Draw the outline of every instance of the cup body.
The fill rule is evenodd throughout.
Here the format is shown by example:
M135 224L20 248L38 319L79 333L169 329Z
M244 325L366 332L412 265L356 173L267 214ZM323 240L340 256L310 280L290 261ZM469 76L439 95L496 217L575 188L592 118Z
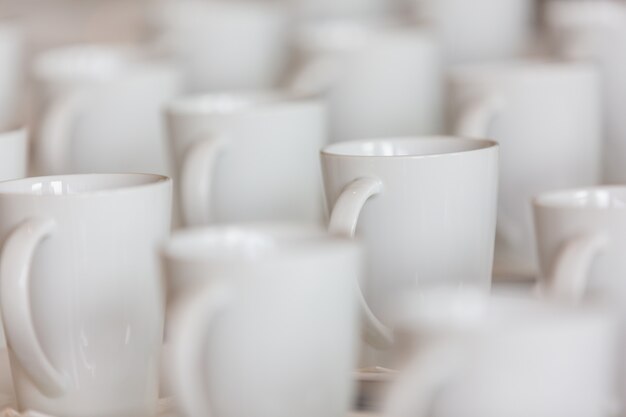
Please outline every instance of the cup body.
M339 143L326 147L322 152L322 167L327 201L331 212L340 195L349 184L360 178L375 178L381 181L381 192L365 203L356 226L356 237L363 241L368 252L367 267L368 274L362 288L373 313L384 321L388 312L400 294L409 289L443 285L475 286L487 292L490 287L496 213L498 158L498 148L495 142L446 137L369 140Z
M316 416L323 415L339 417L348 413L352 397L352 371L355 367L358 332L357 300L354 285L361 272L361 251L355 242L331 237L323 232L295 226L242 226L230 225L180 232L174 235L164 250L167 280L175 291L172 327L168 333L172 352L179 351L181 328L191 321L192 336L200 338L200 354L196 357L172 355L170 382L182 412L190 416L199 417L195 403L208 403L216 415L231 417L253 414L264 417ZM206 314L188 315L195 304L207 305L220 287L227 289L230 295L226 303L205 323ZM197 397L191 396L186 384L198 387L195 381L206 381L206 385L201 385Z
M412 26L380 22L362 25L339 20L305 27L299 35L297 46L302 61L293 80L293 88L305 91L325 94L329 104L331 141L355 140L370 137L435 134L440 132L442 120L442 91L441 66L438 46L429 32Z
M184 71L187 92L197 92L215 90L248 89L270 88L276 86L285 71L288 57L288 22L287 11L277 4L266 4L251 2L205 2L197 0L173 1L166 0L157 4L157 9L154 15L154 23L161 32L163 45Z
M473 302L467 305L456 302L450 306L437 297L429 301L429 295L422 295L416 304L428 305L420 324L412 323L418 347L414 368L409 368L409 372L425 371L421 385L417 385L417 379L411 381L406 393L412 392L416 398L434 386L439 387L435 395L426 399L427 415L438 417L459 417L536 416L547 417L557 415L586 416L601 416L610 415L616 399L615 371L616 359L616 328L612 315L597 305L569 306L530 299L519 295L497 295L486 301L486 306L478 306ZM427 380L435 375L443 377L443 381ZM438 372L437 367L448 367L444 373ZM508 385L502 381L516 381ZM440 361L435 364L427 359Z
M180 206L183 214L193 205L203 200L202 217L183 216L184 224L191 225L214 223L254 221L293 221L319 224L323 217L322 187L319 171L318 151L327 142L325 105L316 100L294 97L278 92L257 92L253 93L229 93L192 96L173 101L167 108L169 137L175 161ZM191 175L192 183L204 184L197 196L191 195L189 202L183 201L181 193L186 182L182 172L190 165L189 158L199 143L212 140L221 142L212 161L205 161L206 169L204 173ZM203 198L200 194L210 189L210 198Z
M613 45L626 41L626 6L618 1L607 0L574 2L552 0L545 5L545 23L553 53L569 60L591 62L600 70L603 82L602 84L603 102L605 112L603 121L606 129L604 180L609 183L623 183L626 179L626 172L623 155L626 154L626 124L620 110L626 103L626 53Z
M11 359L14 385L19 408L37 410L47 414L82 417L89 416L129 416L152 415L156 408L164 310L164 294L158 271L157 245L168 236L170 224L171 181L163 176L138 174L94 174L33 178L4 182L0 188L0 236L5 242L15 228L33 218L50 220L54 225L49 237L41 242L32 257L28 279L32 323L39 345L51 364L67 381L63 391L50 396L28 372L30 364L21 360L14 349L18 340L11 337L27 330L12 329L8 319L4 322ZM3 317L7 317L5 298L2 305Z
M81 173L134 172L165 174L169 173L169 157L161 117L162 106L180 91L182 80L177 70L168 65L150 61L142 56L142 52L127 47L106 45L87 45L62 48L44 53L35 61L36 111L39 119L35 144L36 167L39 174Z
M21 32L18 27L12 24L4 22L0 22L0 116L0 132L12 127L20 121L18 119L21 108L20 94L23 87L22 67L23 53L23 41Z
M470 62L508 58L519 56L528 49L532 34L534 17L533 2L526 0L482 0L469 3L463 0L413 0L415 14L419 20L424 21L432 26L443 46L445 60L450 63Z
M534 255L531 210L528 202L536 194L545 190L597 184L601 178L602 129L599 81L596 73L586 65L553 63L538 61L513 61L496 64L479 64L460 67L450 76L451 114L453 120L461 117L466 103L484 97L495 97L502 103L485 128L487 136L498 141L501 147L501 159L497 238L494 273L508 277L526 277L536 275L536 264Z
M27 176L28 156L28 137L26 129L23 128L0 133L0 181L22 178Z

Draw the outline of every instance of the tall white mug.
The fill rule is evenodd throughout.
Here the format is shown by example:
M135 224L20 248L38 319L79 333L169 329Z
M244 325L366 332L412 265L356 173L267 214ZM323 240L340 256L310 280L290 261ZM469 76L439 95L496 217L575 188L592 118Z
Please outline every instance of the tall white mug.
M293 221L319 224L323 218L322 190L319 169L318 151L327 140L325 106L318 100L294 96L289 93L276 91L259 92L219 93L182 97L169 103L166 112L171 146L175 161L179 204L184 224L189 226L213 223L256 221Z
M180 412L187 417L242 417L252 415L263 417L345 417L352 400L352 374L356 361L358 333L356 283L362 271L360 246L354 241L333 237L322 231L301 226L258 225L233 225L191 230L175 234L164 249L166 276L174 295L173 312L168 333L170 345L170 382Z
M144 53L131 47L107 45L76 45L48 51L36 58L34 69L36 114L38 123L34 145L37 173L42 174L137 172L165 174L169 171L167 145L161 118L162 106L180 91L181 79L177 70L169 65L150 61L143 57Z
M143 174L91 174L28 178L0 183L0 240L4 243L0 260L0 280L1 308L19 410L36 410L46 414L71 417L130 417L154 415L158 397L158 381L164 314L163 291L158 268L157 247L170 231L171 182L167 177Z
M501 161L497 234L494 273L503 277L535 277L537 272L532 229L532 219L529 201L536 194L546 190L597 184L601 179L602 130L599 78L593 68L584 64L576 64L528 60L458 66L450 75L451 127L458 134L493 138L501 145Z
M626 121L622 116L622 109L626 104L626 51L614 46L626 42L626 4L618 0L589 0L575 1L551 0L545 4L544 19L553 53L569 60L591 62L599 68L603 79L602 88L605 113L604 120L607 136L605 153L604 180L611 183L623 183L626 179Z
M498 146L494 141L465 139L456 137L432 137L428 138L396 138L343 142L324 147L321 156L326 196L331 213L329 230L333 233L346 236L355 236L363 241L368 252L367 267L368 273L363 283L363 292L372 311L366 311L365 339L375 346L384 347L391 342L388 313L400 295L410 289L420 289L441 285L471 286L484 291L490 290L496 215L498 164Z
M283 75L287 65L289 48L288 41L289 30L288 21L288 13L284 6L276 2L240 1L162 0L155 3L153 22L160 36L159 42L169 56L176 61L184 73L186 91L191 93L239 89L255 89L275 87Z
M301 60L290 81L290 87L298 91L324 95L329 104L331 142L371 137L415 135L440 133L442 120L443 91L439 48L432 36L427 30L416 26L384 21L359 22L344 20L331 20L303 26L297 38L296 45Z
M413 357L388 394L385 417L525 417L529 416L542 417L566 416L579 417L602 417L618 415L615 376L617 354L616 328L613 316L602 307L590 305L576 307L529 299L519 295L497 295L489 299L455 290L455 292L422 294L411 303L415 311L405 325L405 332L412 333L417 348Z

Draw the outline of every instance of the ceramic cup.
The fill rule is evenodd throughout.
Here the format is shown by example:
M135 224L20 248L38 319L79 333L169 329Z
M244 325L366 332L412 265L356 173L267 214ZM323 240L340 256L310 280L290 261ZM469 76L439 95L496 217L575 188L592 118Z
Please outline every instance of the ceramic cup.
M533 29L534 9L534 2L530 0L478 0L470 2L463 0L412 0L414 7L415 16L420 20L432 26L442 44L446 61L452 63L471 62L515 57L525 53L529 46Z
M143 174L91 174L30 178L0 183L0 241L4 242L0 263L1 307L18 405L21 410L29 409L52 415L72 417L101 416L153 416L157 404L164 307L164 296L158 268L157 245L168 236L170 226L171 182L167 177Z
M570 60L591 62L599 68L603 81L603 101L605 112L604 119L606 134L604 174L605 180L610 183L623 183L626 179L626 121L622 116L621 110L626 104L626 51L614 46L626 41L626 6L623 2L614 0L573 1L550 0L545 7L544 19L553 53Z
M0 21L0 131L6 130L19 121L19 117L23 87L23 43L22 34L20 28L12 23L4 21Z
M519 277L535 277L537 272L533 243L532 219L529 201L535 195L546 190L597 184L601 179L600 167L603 135L598 74L587 65L526 60L467 65L455 68L450 74L451 123L457 134L494 138L501 145L501 162L497 237L494 273L505 278Z
M323 149L321 155L326 196L331 213L329 229L332 233L345 236L356 236L363 241L368 251L367 268L368 274L363 285L363 292L372 311L366 314L366 340L376 346L389 345L390 337L385 315L400 294L412 288L425 288L435 285L451 284L476 287L486 291L490 289L496 216L496 198L498 170L498 146L494 141L465 139L454 137L431 137L366 140L333 144Z
M300 62L289 83L294 90L309 93L323 94L329 102L331 141L341 141L359 139L367 137L431 134L439 133L442 126L442 81L438 46L429 32L419 27L384 21L359 22L340 20L331 20L305 26L301 30L296 41Z
M189 226L212 223L251 221L292 221L320 223L323 216L322 190L319 169L318 151L326 142L326 126L325 107L317 100L296 97L285 92L220 93L183 97L170 103L166 111L171 145L175 158L179 201L184 224Z
M152 21L161 37L159 43L184 71L187 92L197 92L210 90L271 88L277 84L285 71L288 59L288 39L289 31L287 10L277 3L245 1L231 2L207 2L200 0L167 0L157 2Z
M413 357L397 378L388 395L385 416L394 417L502 417L551 417L555 416L598 417L616 415L615 365L617 356L615 323L611 314L595 305L575 307L538 301L518 295L498 295L486 300L481 296L455 291L447 293L420 294L411 304L415 310L404 325L405 332L412 333L417 347Z
M190 417L222 416L233 417L252 415L263 417L323 416L344 417L349 409L352 397L352 371L356 362L357 340L357 300L354 284L361 273L361 250L355 242L330 236L324 232L299 226L275 225L236 226L232 225L186 231L174 235L165 248L164 254L168 281L176 290L178 302L173 309L170 331L171 356L170 375L173 393L183 414Z
M106 45L78 45L47 51L35 59L34 72L38 126L36 140L34 144L37 172L43 174L109 172L140 172L164 174L168 172L168 153L161 120L161 110L165 103L179 92L181 80L177 70L169 66L144 59L142 52L129 47Z

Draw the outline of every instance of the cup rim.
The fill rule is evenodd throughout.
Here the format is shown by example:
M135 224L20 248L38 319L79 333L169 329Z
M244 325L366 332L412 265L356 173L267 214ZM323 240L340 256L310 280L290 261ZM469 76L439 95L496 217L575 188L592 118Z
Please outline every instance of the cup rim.
M319 152L323 157L344 158L365 158L381 160L390 159L413 159L436 158L477 152L499 148L499 143L491 139L460 136L432 135L434 136L415 136L384 138L377 138L338 142L326 146ZM460 149L442 152L422 154L418 153L405 154L377 155L366 154L362 150L364 146L377 144L422 143L433 143L431 142L446 141L466 145L472 145L476 146L468 149ZM345 147L351 147L360 149L360 152L347 153L346 151L340 152L339 150Z
M171 179L164 175L145 173L91 173L89 174L78 174L56 175L20 178L0 182L0 197L10 196L15 197L46 198L53 198L57 199L66 198L77 198L94 197L115 194L122 194L142 190L148 190L162 186L171 183ZM108 187L100 187L93 189L83 191L57 194L51 193L39 194L23 189L19 189L12 188L12 186L34 184L43 182L60 181L67 181L79 179L92 181L106 177L110 178L114 177L139 180L141 181L137 183L129 183Z
M244 113L252 109L267 108L276 108L282 105L298 103L316 103L320 101L312 94L303 94L285 89L259 89L257 90L238 90L182 95L171 100L166 104L165 111L171 115L203 114L227 115Z
M331 234L324 228L309 224L285 222L253 222L249 223L231 223L179 230L173 233L160 249L161 256L170 261L190 263L219 262L263 262L287 256L291 258L314 253L338 253L342 250L354 250L359 247L358 241ZM277 242L276 246L261 254L245 254L243 249L235 249L233 254L228 255L211 257L207 256L212 249L225 245L248 241L263 238Z
M450 69L449 74L449 78L453 81L469 79L480 79L490 83L494 78L515 77L533 77L538 74L543 75L549 75L561 77L565 73L572 76L581 75L590 75L595 76L595 72L592 65L584 62L563 61L558 59L548 57L544 58L518 58L498 60L475 63L460 64Z
M540 194L532 198L532 203L535 208L567 210L578 211L582 210L613 211L621 211L626 210L626 185L603 185L599 186L583 187L551 191ZM591 202L590 198L597 197L601 193L614 195L616 192L620 192L624 198L624 205L615 205L613 200L605 198L600 200L596 199Z

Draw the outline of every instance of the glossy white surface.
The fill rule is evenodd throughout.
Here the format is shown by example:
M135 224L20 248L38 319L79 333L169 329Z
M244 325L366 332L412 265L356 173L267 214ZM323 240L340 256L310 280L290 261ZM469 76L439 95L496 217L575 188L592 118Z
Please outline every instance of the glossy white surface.
M168 328L171 346L170 376L174 397L185 417L241 417L253 415L261 417L325 416L336 417L345 415L351 404L353 391L352 371L356 363L357 343L357 300L354 284L362 273L361 248L352 241L332 237L322 231L294 226L224 226L177 233L169 242L164 253L168 281L178 292L172 319Z
M440 133L442 118L442 86L439 50L435 41L429 32L421 28L388 22L356 23L352 21L332 20L303 27L297 37L296 44L301 61L290 82L291 88L309 93L323 93L329 102L331 141L351 140L369 137Z
M597 184L601 179L601 154L603 135L598 74L587 65L526 60L461 66L452 71L450 77L450 95L453 105L451 121L457 134L492 138L501 145L498 226L494 273L500 276L535 276L537 270L534 251L530 202L531 197L546 190Z
M187 92L198 92L210 90L268 88L276 85L286 68L288 57L288 44L289 24L287 12L280 3L246 1L242 2L207 2L200 0L162 0L155 3L154 24L161 35L160 44L184 70Z
M397 417L503 417L552 417L556 416L599 417L618 415L615 380L616 364L616 328L612 316L596 306L574 307L538 301L511 295L498 295L485 300L456 291L448 294L422 294L410 304L415 309L406 325L407 331L413 332L418 347L407 369L399 377L388 398L386 415Z
M603 78L603 88L604 122L607 129L604 170L605 181L612 183L623 183L626 179L626 120L621 113L626 104L626 51L614 46L626 42L626 6L623 2L611 0L577 1L552 0L547 2L544 17L555 53L567 59L594 63L599 69Z
M23 68L22 64L23 54L23 40L21 31L17 26L0 20L0 131L8 129L12 127L17 123L21 122L19 119L23 97L22 97L24 85Z
M132 172L167 174L169 170L168 150L162 122L162 106L180 91L182 81L178 71L168 65L147 61L141 57L142 53L129 47L106 45L76 45L52 50L44 53L35 60L33 77L35 82L37 131L34 144L37 174Z
M531 39L534 21L534 1L527 0L412 0L416 17L433 27L443 47L445 58L449 63L471 62L514 57L519 56L527 50Z
M388 325L387 314L402 293L412 288L422 289L435 285L475 286L487 292L490 288L496 215L496 199L498 168L498 147L494 142L447 137L368 140L338 143L326 147L321 154L325 189L331 217L330 226L333 232L345 235L356 233L356 237L363 241L368 252L366 278L362 283L363 292L375 316ZM372 336L381 336L374 328ZM377 344L381 337L373 337Z
M323 207L318 152L327 140L325 106L317 100L296 97L282 92L221 93L183 97L169 103L166 112L169 136L175 159L178 199L183 221L185 225L248 221L294 221L320 224L323 217Z
M93 174L30 178L0 183L0 238L4 243L0 267L0 280L4 325L11 357L18 407L71 417L100 416L134 416L154 413L158 392L158 379L164 310L162 286L158 271L157 246L170 232L171 181L163 176L136 174Z

